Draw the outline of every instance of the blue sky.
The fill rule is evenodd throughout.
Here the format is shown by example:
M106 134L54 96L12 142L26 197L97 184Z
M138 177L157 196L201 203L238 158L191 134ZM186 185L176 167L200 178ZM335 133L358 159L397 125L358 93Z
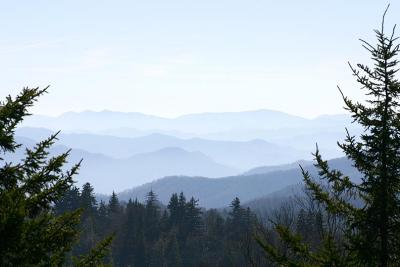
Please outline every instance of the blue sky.
M43 97L33 110L37 114L57 115L66 111L101 110L132 111L171 117L189 113L273 109L308 117L324 114L343 113L341 99L335 85L339 84L347 95L360 100L364 97L353 80L346 61L368 63L369 54L362 49L358 37L374 42L374 34L372 30L380 26L381 16L388 2L375 0L297 1L214 0L190 1L161 0L156 1L1 1L0 16L0 73L0 96L17 93L24 86L42 86L51 85L49 94ZM387 17L387 28L400 21L400 4L393 1Z

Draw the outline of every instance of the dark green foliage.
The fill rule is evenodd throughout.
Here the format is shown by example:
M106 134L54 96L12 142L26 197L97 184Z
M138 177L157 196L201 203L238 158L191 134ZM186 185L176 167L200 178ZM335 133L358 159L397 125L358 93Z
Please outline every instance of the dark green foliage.
M78 187L73 186L73 187L65 192L63 198L55 202L56 210L58 214L62 214L66 212L71 211L77 210L80 206L79 200L80 196L80 192Z
M74 266L78 267L97 266L101 267L102 266L109 266L108 264L104 264L103 262L103 258L105 258L109 252L109 248L113 238L114 237L110 236L102 241L98 243L98 244L95 248L91 249L89 253L86 255L82 257L75 259L74 260Z
M227 242L226 243L226 249L228 252L229 257L225 257L224 264L232 266L244 266L247 264L252 262L254 255L250 255L255 251L257 251L257 249L255 245L253 236L255 235L256 231L257 220L254 216L249 209L246 209L241 206L239 198L236 197L231 203L230 208L226 222L225 238Z
M156 196L154 192L150 191L147 196L145 208L144 224L146 225L146 229L144 233L147 240L151 241L152 242L158 239L159 237L160 231L159 227L160 213L160 209L158 201Z
M80 203L81 209L82 207L84 211L83 213L83 217L86 217L93 216L95 212L97 206L97 202L94 193L94 189L89 183L85 183L83 186L82 191L80 196L80 200L81 204Z
M79 255L79 254L88 253L95 245L100 240L97 236L95 226L97 203L94 194L94 189L89 183L85 183L82 188L78 202L83 211L81 218L81 228L82 230L80 235L80 239L79 246L75 248L75 253Z
M94 218L95 240L99 240L111 233L115 233L115 239L111 247L111 255L106 262L115 266L253 266L250 261L256 259L257 262L265 263L261 249L257 247L253 237L255 233L255 226L260 225L257 219L251 211L241 207L239 199L234 200L239 205L229 210L229 214L226 219L221 212L215 210L205 211L198 207L198 201L192 198L187 201L183 193L172 195L167 207L162 206L154 192L150 191L147 196L145 203L130 200L126 203L120 203L116 194L112 194L107 205L101 202L99 206L94 207ZM82 235L87 236L87 228L81 223ZM75 247L82 247L86 240L81 238L79 244ZM88 185L85 185L78 195L82 196ZM78 198L77 202L82 206L85 202ZM77 253L77 249L73 249L73 254Z
M117 214L121 211L121 207L119 201L115 192L113 192L109 201L108 208L108 213L111 214Z
M281 238L290 249L290 253L284 254L275 247L259 240L264 249L278 264L286 266L400 266L400 154L400 126L399 105L400 84L395 76L398 71L398 62L396 58L399 51L399 47L394 36L394 30L388 37L384 32L384 19L381 30L376 30L377 45L373 46L362 40L363 46L372 54L373 68L360 64L356 67L350 66L353 74L366 93L367 98L364 104L352 101L343 95L345 107L352 115L355 122L364 127L365 131L361 136L357 138L348 133L345 142L339 144L346 155L363 176L361 182L357 184L353 183L349 177L336 170L331 169L318 152L315 153L316 165L323 182L313 179L308 171L303 170L304 181L315 202L325 209L324 213L317 214L313 220L314 225L306 221L309 214L300 213L299 223L304 224L314 232L323 231L323 243L317 247L313 246L312 241L307 239L306 234L299 231L299 235L295 235L288 228L277 224L277 230ZM341 220L339 231L333 232L323 226L324 217Z
M182 266L181 259L181 257L179 249L179 245L176 236L175 232L171 232L167 238L166 250L165 257L166 265L169 266L174 266L178 267Z
M0 266L60 266L65 264L67 256L78 237L78 228L81 211L76 209L79 205L74 200L78 197L76 188L72 188L73 182L72 178L77 172L79 163L66 172L62 169L67 160L69 151L53 157L49 157L49 149L56 140L56 134L41 142L31 149L26 149L26 157L19 163L10 163L1 158L0 177ZM4 155L15 152L20 145L15 142L14 133L16 127L28 114L27 109L33 105L37 98L45 93L46 89L30 89L26 88L14 99L9 95L5 101L0 103L0 150ZM91 262L100 262L105 251L108 241L95 250L95 254L91 255ZM58 206L58 212L54 212L53 207ZM84 262L79 266L87 266Z
M195 235L203 231L203 224L201 215L202 213L201 209L198 206L198 201L196 200L192 197L186 204L184 210L184 211L185 235Z

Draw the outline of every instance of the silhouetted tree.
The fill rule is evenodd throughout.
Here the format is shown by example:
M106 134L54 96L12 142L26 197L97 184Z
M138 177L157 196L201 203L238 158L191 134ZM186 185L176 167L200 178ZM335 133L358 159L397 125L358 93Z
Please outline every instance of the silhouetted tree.
M40 142L34 147L25 151L25 158L19 163L6 162L5 158L0 158L1 163L0 174L0 266L61 266L66 264L67 256L78 236L78 226L80 219L80 210L67 211L74 208L74 204L70 201L75 195L76 191L73 187L73 177L78 171L79 163L75 165L68 171L64 172L63 168L70 151L49 158L49 149L56 140L57 134L53 134L47 139ZM30 89L26 88L15 98L8 96L0 105L0 150L5 156L16 151L21 146L15 142L14 134L16 126L29 114L27 110L47 89ZM85 257L76 260L75 265L82 266L86 262L91 262L100 265L111 239L107 239ZM65 212L61 214L53 211L57 202ZM61 199L67 195L67 199L62 203Z
M159 230L160 210L159 205L156 194L151 190L147 195L146 202L145 211L144 222L146 226L146 229L145 234L146 240L152 242L158 239L159 235Z
M342 218L343 226L344 246L338 246L334 236L326 235L323 244L318 251L312 251L309 244L305 243L285 227L276 226L281 237L288 245L293 253L289 256L280 254L276 248L260 241L266 252L280 265L303 266L400 266L400 156L400 127L399 104L400 84L395 76L398 71L398 61L396 57L399 51L399 47L394 36L394 30L388 37L384 32L384 15L381 29L375 31L378 43L374 46L362 40L363 45L370 53L374 64L371 68L362 64L350 67L357 81L366 92L367 97L365 104L354 102L343 95L346 110L351 112L353 120L363 127L365 131L358 139L347 132L346 142L338 144L363 176L361 182L356 184L340 171L331 169L328 165L327 161L323 160L317 148L315 155L316 163L320 175L330 187L329 191L319 182L311 177L309 172L302 170L307 189L312 193L314 200L323 206L328 214ZM360 205L355 205L353 199L359 200Z
M80 208L80 191L78 187L74 186L73 187L67 190L64 194L62 198L56 201L55 202L55 211L58 215L62 214L66 212L70 212L76 210Z

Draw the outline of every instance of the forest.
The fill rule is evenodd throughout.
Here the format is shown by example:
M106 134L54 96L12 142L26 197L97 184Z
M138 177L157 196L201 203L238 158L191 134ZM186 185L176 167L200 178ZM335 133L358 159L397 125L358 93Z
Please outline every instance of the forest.
M253 257L262 258L261 250L252 239L252 235L259 224L255 215L248 209L241 207L239 198L233 200L227 213L223 213L216 210L204 210L197 206L197 201L193 198L187 199L183 193L173 194L167 206L163 206L158 200L155 192L150 191L144 204L134 200L130 200L126 203L120 203L116 194L112 195L107 203L101 202L97 204L93 190L90 184L85 184L81 190L74 188L68 191L63 199L56 203L55 209L56 213L61 214L81 208L83 211L79 228L82 230L79 242L72 251L72 255L80 255L88 252L97 242L110 235L114 236L110 254L105 261L115 266L219 266L246 265L248 261L247 257ZM243 252L250 249L251 255L247 255ZM258 255L253 255L256 251Z
M166 203L160 202L156 191L150 190L143 201L138 199L120 200L116 192L107 198L96 196L96 188L89 183L84 183L82 187L77 186L75 179L82 165L82 160L67 166L71 150L67 150L55 155L49 152L59 137L59 131L30 147L24 147L24 158L12 161L10 155L16 154L22 146L15 134L18 126L30 113L30 109L50 88L25 88L15 96L8 95L0 104L0 149L1 153L0 185L0 266L234 266L337 266L400 266L400 83L397 77L399 69L398 54L400 50L394 27L389 32L385 27L385 11L380 30L375 30L376 44L361 40L362 45L370 55L372 62L371 66L362 64L350 65L350 70L365 96L364 101L351 99L339 88L345 107L353 119L364 130L358 137L346 130L346 139L337 143L346 158L362 178L351 177L340 169L332 168L330 161L326 160L317 145L313 154L316 173L299 164L302 181L298 194L281 202L274 208L262 213L252 209L235 197L222 208L205 208L198 205L201 200L180 191L172 193ZM264 205L263 199L258 199L258 207ZM236 176L232 179L244 179L249 176ZM106 182L113 183L113 176ZM265 177L256 175L257 180Z
M56 202L55 209L56 214L61 214L79 209L83 210L79 227L81 232L79 241L71 252L73 256L78 256L89 252L95 244L108 236L113 236L114 240L111 246L111 252L104 261L115 266L248 266L264 266L272 263L264 258L263 251L254 238L257 233L273 243L272 235L276 235L271 227L267 227L263 220L249 209L242 206L238 198L233 199L228 209L220 210L213 209L207 210L198 207L197 202L194 198L187 199L183 193L172 195L167 206L162 205L158 200L155 192L150 191L144 204L134 199L124 203L119 202L117 195L113 193L107 204L102 201L97 203L93 187L88 183L80 189L75 187L67 191L65 195L60 201ZM306 206L300 202L287 202L281 211L275 210L271 217L281 224L294 227L296 232L317 247L322 240L323 224L322 210L305 210Z

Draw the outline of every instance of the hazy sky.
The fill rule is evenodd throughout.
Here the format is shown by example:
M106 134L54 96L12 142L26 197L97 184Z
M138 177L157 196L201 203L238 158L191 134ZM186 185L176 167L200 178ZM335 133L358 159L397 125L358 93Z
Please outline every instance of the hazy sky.
M42 86L51 85L50 93L41 99L33 111L40 114L57 115L66 111L99 110L134 111L170 117L188 113L215 111L236 111L262 109L273 109L309 117L330 113L342 113L342 102L335 85L340 84L347 95L360 99L362 95L353 81L346 62L368 62L369 55L361 48L358 37L375 42L373 29L380 26L381 16L388 2L375 0L311 1L200 0L118 1L50 1L1 1L0 14L0 96L15 94L24 86ZM400 23L400 4L393 0L387 19L388 30L395 22Z

